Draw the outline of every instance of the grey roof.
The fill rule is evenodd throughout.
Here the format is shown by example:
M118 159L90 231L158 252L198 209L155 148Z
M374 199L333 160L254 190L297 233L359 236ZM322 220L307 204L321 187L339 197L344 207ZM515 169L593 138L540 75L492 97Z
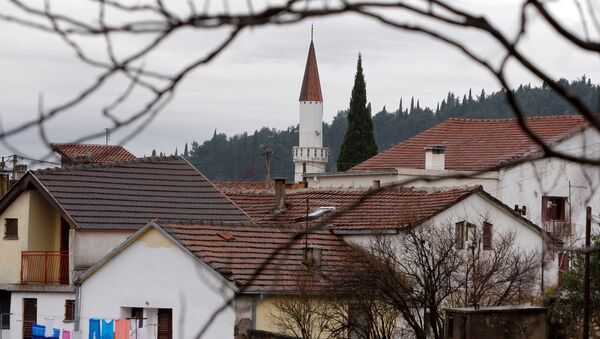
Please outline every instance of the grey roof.
M22 191L35 185L75 228L92 229L138 230L152 219L197 219L221 221L247 221L249 217L216 188L207 178L181 157L141 158L130 161L75 166L71 167L39 170L31 172L18 185ZM0 203L0 210L5 209L7 201L20 190L17 186L17 192L9 192Z

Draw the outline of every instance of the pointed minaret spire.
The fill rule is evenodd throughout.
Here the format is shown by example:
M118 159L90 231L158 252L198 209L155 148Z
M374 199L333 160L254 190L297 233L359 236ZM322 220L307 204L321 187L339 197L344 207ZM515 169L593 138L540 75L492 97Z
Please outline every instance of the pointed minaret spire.
M316 101L321 102L323 101L322 96L319 76L317 63L313 40L313 29L311 25L311 40L305 70L299 101Z

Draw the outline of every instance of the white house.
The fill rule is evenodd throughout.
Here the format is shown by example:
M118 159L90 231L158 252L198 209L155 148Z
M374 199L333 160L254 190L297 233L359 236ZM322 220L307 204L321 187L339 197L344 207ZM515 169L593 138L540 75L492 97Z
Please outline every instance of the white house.
M318 173L305 175L309 187L320 188L349 187L363 187L391 183L402 183L406 186L429 186L436 187L475 185L482 185L486 191L537 224L568 242L576 242L582 238L586 206L598 206L600 195L596 193L600 173L597 167L589 167L556 158L538 159L540 148L521 129L515 119L450 119L386 150L343 173ZM597 160L600 147L600 134L581 116L567 115L525 118L526 123L532 131L558 151L577 156L583 155ZM532 160L505 167L501 165L519 160Z
M198 218L221 221L243 221L249 218L182 157L142 158L133 160L80 165L27 172L0 200L0 229L2 233L0 240L0 313L11 313L2 317L2 339L27 338L31 336L31 325L35 322L41 323L46 318L54 319L54 327L72 331L77 329L78 322L75 316L76 295L73 281L150 220L154 218Z
M107 320L141 318L148 338L197 338L201 330L208 324L202 338L232 338L246 334L249 329L257 329L278 332L271 320L273 300L293 296L298 290L298 277L306 277L320 284L320 277L335 272L348 265L352 249L337 236L328 232L315 232L310 234L310 243L305 246L304 237L296 238L297 232L289 228L262 226L249 223L213 223L199 220L185 221L156 220L146 225L90 269L76 282L79 298L79 317L82 323L77 335L87 339L89 332L89 318L98 318ZM313 275L303 267L306 248L318 250L319 275Z
M328 228L348 242L353 243L364 244L382 233L392 236L401 236L404 230L411 227L460 227L464 235L468 233L467 225L472 224L486 237L483 227L484 221L491 224L487 231L492 242L496 236L511 233L515 235L515 250L532 251L540 254L540 267L542 267L542 253L545 253L547 262L543 265L544 269L539 278L539 287L546 287L556 285L558 281L558 255L552 248L556 244L548 233L485 191L481 186L471 187L436 188L394 188L371 193L364 200L362 196L370 192L366 189L348 188L303 189L286 191L280 182L276 187L276 192L265 190L221 189L257 223L272 225L297 225L302 228L303 220L306 216L308 203L308 212L314 222L326 217L332 211L344 209L344 213L327 221ZM458 246L464 248L469 240L467 235L461 238L464 245ZM284 210L276 206L285 206ZM353 207L347 210L348 205Z

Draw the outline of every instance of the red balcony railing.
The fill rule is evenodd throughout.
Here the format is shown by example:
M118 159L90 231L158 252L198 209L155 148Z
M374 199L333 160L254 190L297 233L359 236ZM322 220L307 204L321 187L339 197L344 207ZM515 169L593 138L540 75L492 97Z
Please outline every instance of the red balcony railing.
M69 272L68 251L22 251L21 268L21 284L69 284Z

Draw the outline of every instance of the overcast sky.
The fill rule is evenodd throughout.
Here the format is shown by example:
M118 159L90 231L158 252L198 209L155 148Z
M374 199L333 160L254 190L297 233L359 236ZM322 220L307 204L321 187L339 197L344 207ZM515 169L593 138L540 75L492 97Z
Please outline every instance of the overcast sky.
M315 44L324 99L324 119L329 122L338 111L347 108L355 71L357 54L362 52L368 99L377 113L385 104L389 111L396 110L401 97L407 105L412 95L421 101L421 106L435 106L450 90L461 96L471 88L477 94L483 87L488 93L499 88L494 79L455 50L422 35L393 30L373 21L353 15L306 21L289 26L256 28L245 32L222 54L212 63L195 71L180 86L174 99L144 132L125 146L139 156L149 155L153 148L170 154L177 146L181 152L184 142L203 141L211 137L214 130L230 135L246 131L250 133L263 126L281 129L298 123L298 98L310 37L310 24L315 26ZM59 104L71 98L94 80L98 70L82 64L68 48L56 37L16 25L0 21L0 116L4 129L37 115L39 94L44 94L44 108ZM558 37L536 15L532 15L532 24L521 49L536 60L537 64L555 77L574 79L584 74L596 82L600 79L597 56L582 53ZM109 122L100 117L100 108L122 89L123 84L115 84L48 124L48 135L52 142L68 142L85 134L95 132L109 126ZM146 60L147 64L161 69L176 69L177 65L202 55L222 37L225 31L210 33L195 31L179 35ZM454 4L470 8L472 12L483 14L509 34L514 34L518 21L518 11L521 1L506 0L498 1L452 0ZM445 32L467 43L481 55L494 58L499 56L499 49L485 36L468 31L443 28ZM45 152L36 129L7 140L27 155L40 158ZM562 0L554 4L552 10L560 15L561 21L578 33L583 30L573 1ZM511 85L540 83L518 67L510 67ZM137 40L128 39L116 46L125 49L136 47ZM145 97L141 95L133 97L129 107L138 107ZM112 142L117 142L125 135L125 131L113 135ZM0 145L1 155L12 154L4 145ZM0 12L9 7L5 0L0 0ZM79 8L71 6L68 10L77 15ZM102 53L102 49L91 48L92 53ZM103 138L92 141L103 143Z

